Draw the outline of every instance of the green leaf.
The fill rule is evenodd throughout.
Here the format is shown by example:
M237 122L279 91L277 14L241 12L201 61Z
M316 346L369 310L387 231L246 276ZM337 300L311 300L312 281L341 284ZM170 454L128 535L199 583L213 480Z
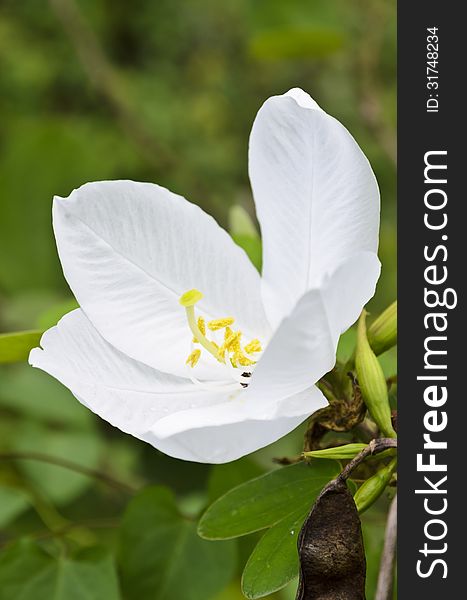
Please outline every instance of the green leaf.
M201 537L208 539L229 539L248 534L274 525L290 514L304 507L309 507L314 494L321 490L328 481L336 476L338 469L337 464L331 461L323 461L310 466L302 462L273 471L234 488L211 505L204 514L199 523L198 532Z
M0 554L0 600L10 600L14 598L24 600L104 600L119 600L120 597L115 567L111 556L96 548L80 552L69 557L61 556L56 559L28 540L21 540Z
M214 465L211 470L208 485L208 493L210 504L233 488L247 481L263 474L264 470L249 458L246 457L239 460L224 464Z
M13 363L27 360L31 349L38 346L43 332L39 330L30 330L26 331L0 334L0 364Z
M128 506L122 521L119 552L124 596L129 599L155 598L159 600L204 600L223 590L233 576L236 561L235 545L230 542L219 544L215 544L201 539L197 536L195 523L183 517L176 506L174 496L169 489L157 486L147 488L132 500Z
M242 589L245 596L250 599L260 598L281 589L297 576L299 565L297 547L297 540L299 532L314 500L318 492L309 498L306 506L291 514L272 527L264 534L251 555L244 570L242 580Z
M94 431L60 430L46 427L39 424L27 422L16 430L18 436L14 444L13 450L26 453L30 452L43 454L53 457L63 458L88 468L97 468L100 456L101 442ZM59 504L66 504L84 492L86 488L95 483L94 479L63 467L37 460L20 460L17 465L21 470L49 500Z
M26 510L28 509L30 504L28 495L25 491L13 487L0 484L0 528L5 526L12 521Z
M15 413L19 412L30 420L35 419L63 427L64 425L80 429L84 428L89 429L95 427L95 419L93 414L75 399L69 390L56 380L38 369L34 369L27 365L17 365L9 368L8 372L2 373L0 380L0 406L4 406Z

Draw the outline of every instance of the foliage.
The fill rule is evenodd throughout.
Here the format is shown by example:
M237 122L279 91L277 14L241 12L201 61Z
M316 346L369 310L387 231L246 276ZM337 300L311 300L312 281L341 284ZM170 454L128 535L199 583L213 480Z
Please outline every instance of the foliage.
M270 0L180 1L51 0L47 3L2 1L0 8L0 106L3 117L0 126L0 323L0 455L0 598L89 600L123 598L195 600L240 600L241 576L246 596L290 600L295 596L298 559L295 550L298 531L319 490L336 474L336 462L320 458L308 465L274 466L272 458L300 455L304 427L248 459L222 466L187 464L161 455L146 445L107 426L78 403L59 383L23 364L5 364L23 360L40 334L76 305L62 277L51 228L51 196L64 195L88 180L120 178L155 181L200 204L224 225L260 269L261 249L247 176L247 139L253 118L264 98L301 85L350 129L370 159L382 190L381 259L384 273L369 311L376 315L395 298L395 5L379 0L364 0L351 6L345 1ZM196 536L197 519L203 514L201 531L219 508L260 484L269 494L251 508L260 508L254 517L243 507L250 524L231 518L229 541L209 541ZM386 492L362 517L368 567L368 598L373 597L387 501ZM82 34L73 19L71 30L58 6L77 6L83 23L99 43L85 45L91 53L88 63L74 40ZM325 444L362 443L349 433L328 432ZM340 359L349 359L355 346L354 329L341 340ZM379 357L386 378L395 374L394 348ZM282 480L284 490L268 487ZM100 76L103 55L106 77ZM216 527L223 526L220 511ZM394 384L389 397L394 403Z
M0 334L0 363L13 363L27 360L28 355L31 348L38 345L43 331L31 331L19 332L8 334Z
M22 540L6 550L0 557L0 599L5 600L20 597L26 600L35 600L39 598L53 598L57 600L99 600L103 598L110 600L119 600L120 596L114 563L112 557L96 548L77 552L70 556L53 556L26 540Z
M236 559L235 547L232 543L226 542L220 545L214 545L200 538L196 532L196 523L182 515L177 508L173 494L165 487L148 487L131 501L123 517L120 536L119 553L122 577L122 586L126 599L159 598L163 600L195 600L204 596L209 597L223 589L229 582L234 572Z

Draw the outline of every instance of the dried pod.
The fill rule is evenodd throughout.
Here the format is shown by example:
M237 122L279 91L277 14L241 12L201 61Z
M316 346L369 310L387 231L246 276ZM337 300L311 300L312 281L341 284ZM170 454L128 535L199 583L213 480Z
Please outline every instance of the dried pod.
M360 521L354 501L343 478L339 477L326 486L318 498L303 526L298 539L298 548L300 563L300 580L296 600L365 600L365 583L366 563Z

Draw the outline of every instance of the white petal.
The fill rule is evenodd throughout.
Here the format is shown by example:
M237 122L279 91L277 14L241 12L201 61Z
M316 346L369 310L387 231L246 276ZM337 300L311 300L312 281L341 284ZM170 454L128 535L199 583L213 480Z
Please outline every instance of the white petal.
M187 375L185 361L190 349L192 335L187 326L184 309L177 303L180 295L194 287L203 292L204 298L197 306L208 318L235 317L239 326L249 335L256 337L266 336L269 329L262 305L259 275L245 254L217 224L214 220L195 205L157 185L127 181L89 183L74 191L67 199L55 198L53 214L54 229L64 274L81 307L104 338L128 356L160 370L183 376ZM201 365L197 369L197 377L212 377L212 369ZM218 378L224 377L221 369Z
M57 325L45 332L41 339L41 348L32 349L29 360L30 364L47 372L62 382L92 410L115 426L139 438L155 422L173 412L188 409L192 406L211 406L222 400L223 395L209 393L196 388L190 380L157 371L128 357L114 348L102 338L82 310L78 309L64 316Z
M381 269L381 264L377 256L372 252L359 252L348 259L340 265L330 277L326 278L322 285L322 291L328 317L334 336L334 342L336 346L340 335L348 329L357 319L366 303L373 297Z
M331 331L322 290L315 289L306 293L299 301L290 315L284 318L256 366L249 388L257 395L264 399L268 397L274 402L278 398L298 393L317 382L324 374L331 370L335 363L336 342L334 332Z
M331 275L344 260L359 252L376 252L378 241L379 213L379 194L377 184L369 163L348 131L335 119L327 114L302 90L296 89L284 95L268 99L258 113L250 136L249 170L263 242L263 295L269 320L274 327L289 312L307 290L320 286L325 277Z
M320 390L314 386L301 393L276 403L267 403L259 402L255 406L255 396L245 393L245 398L233 400L229 403L214 407L214 410L204 409L188 411L168 417L156 423L153 432L148 432L148 442L154 434L158 440L158 447L168 454L179 458L198 462L223 463L232 461L270 444L279 439L294 429L314 412L328 404ZM216 424L212 424L212 418L215 413Z
M151 444L158 449L174 457L199 462L226 462L240 457L274 441L294 428L310 414L325 405L326 401L319 390L313 388L292 398L283 398L274 403L262 401L247 390L240 390L236 395L199 390L188 380L162 373L129 358L114 348L102 338L80 309L68 314L54 327L45 333L41 341L41 348L34 349L30 355L30 363L54 376L70 389L77 398L91 410L118 428Z
M267 398L272 402L279 398L296 394L307 388L332 369L335 363L337 346L340 334L348 328L358 317L364 304L373 296L380 269L380 264L375 254L368 251L351 257L336 270L331 277L325 278L320 289L313 289L303 295L290 315L284 318L269 344L255 369L249 389L253 393L260 398Z

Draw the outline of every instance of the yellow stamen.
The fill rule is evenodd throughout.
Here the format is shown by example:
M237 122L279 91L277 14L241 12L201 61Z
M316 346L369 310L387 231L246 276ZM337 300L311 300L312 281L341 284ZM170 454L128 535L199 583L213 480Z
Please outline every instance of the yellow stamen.
M180 304L185 307L188 323L193 336L192 342L199 344L211 354L218 362L225 363L228 359L234 368L243 367L248 367L257 363L245 354L253 354L262 351L261 342L256 338L252 340L243 348L241 342L242 332L232 330L230 326L234 323L234 318L230 317L212 320L207 323L202 316L196 316L195 311L195 304L204 297L200 290L192 289L183 294L179 300ZM206 337L206 332L207 328L212 331L217 331L224 328L224 340L221 346ZM201 354L201 349L194 349L188 357L186 364L194 367L199 361Z
M187 307L191 307L195 305L199 301L203 298L203 294L197 289L193 289L186 292L179 298L179 302L182 306Z
M196 319L194 310L194 306L186 306L186 311L188 323L192 332L198 343L202 346L211 354L217 359L219 360L218 350L214 344L203 335L198 326Z
M244 351L249 354L258 353L256 352L261 352L262 349L260 341L257 339L253 339L244 347Z
M198 362L201 354L201 350L197 349L196 349L191 352L186 361L186 364L192 367L193 368Z
M208 328L212 331L216 331L225 328L234 323L234 318L230 317L225 318L212 320L208 322Z
M201 316L199 316L197 322L198 327L202 334L205 335L206 333L206 326L204 318ZM198 341L196 337L193 337L193 343L198 343Z
M227 350L232 351L237 351L240 347L241 331L234 332L230 327L226 327L224 338L224 346Z
M236 353L240 353L241 351L241 346L240 342L242 335L243 334L239 331L234 334L234 335L229 342L229 350L234 352Z
M188 323L190 328L197 343L204 347L208 352L221 362L222 362L219 356L218 348L209 340L208 340L198 324L195 314L194 305L204 296L199 290L193 289L184 293L179 300L180 304L185 307ZM202 328L204 324L204 319L201 323Z
M205 335L206 333L206 327L204 318L200 316L199 318L198 316L198 326L202 334Z
M240 365L245 367L250 366L257 363L256 362L250 359L245 356L240 352L235 352L233 358L234 362L239 364Z

